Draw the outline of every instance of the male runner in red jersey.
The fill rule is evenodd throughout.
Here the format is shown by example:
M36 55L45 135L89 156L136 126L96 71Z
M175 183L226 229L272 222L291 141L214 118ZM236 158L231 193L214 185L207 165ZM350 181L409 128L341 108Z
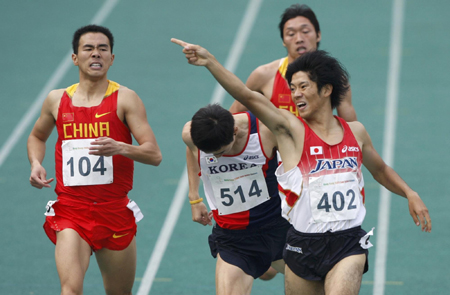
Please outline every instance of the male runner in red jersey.
M50 92L43 104L40 116L34 126L28 139L27 147L31 169L30 184L37 188L49 187L54 178L47 179L47 174L42 164L45 153L46 142L56 125L58 133L58 139L55 147L56 185L57 200L48 202L44 228L51 241L56 244L55 251L55 259L61 285L61 294L82 294L84 277L89 265L90 256L94 251L102 276L106 294L131 294L133 284L135 279L136 259L136 224L143 216L135 202L128 199L127 194L132 189L134 161L156 166L160 164L162 157L152 129L148 123L145 108L141 100L135 92L107 79L107 73L114 60L113 47L114 43L113 36L107 28L94 25L88 25L77 30L73 37L73 64L79 68L79 82L65 89L58 89ZM132 135L139 145L132 145Z
M293 99L298 109L301 119L286 111L278 109L261 94L249 89L233 74L227 70L204 48L172 38L172 42L183 47L183 51L190 64L206 67L216 79L233 97L244 105L262 121L274 134L283 162L277 169L276 174L282 199L282 214L293 226L288 232L283 257L285 261L285 294L358 294L363 273L368 269L367 251L372 245L368 240L373 231L367 233L360 227L365 217L364 196L364 182L361 170L362 163L377 181L392 192L407 199L410 213L416 225L421 226L422 231L431 232L432 226L428 210L418 194L409 187L393 169L386 164L376 151L364 126L359 122L347 122L333 114L333 109L338 106L348 87L348 75L339 62L324 51L315 51L306 53L289 65L286 75Z
M281 109L286 109L298 116L298 111L291 98L290 88L285 79L287 66L304 53L318 49L321 39L321 33L319 23L314 12L306 5L294 4L285 10L281 17L279 28L283 44L287 51L287 57L279 59L256 68L247 79L246 86L250 89L261 93L277 107ZM351 90L349 90L344 97L341 103L337 109L338 115L347 121L356 121L357 117L351 99ZM233 113L241 112L248 109L239 102L235 100L229 110Z

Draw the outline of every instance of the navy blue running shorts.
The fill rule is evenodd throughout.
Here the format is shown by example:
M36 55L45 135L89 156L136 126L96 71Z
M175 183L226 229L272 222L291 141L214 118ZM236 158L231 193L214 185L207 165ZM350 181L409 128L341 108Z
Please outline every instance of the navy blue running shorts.
M366 254L366 261L363 274L368 271L368 250L362 248L359 241L366 233L360 226L337 232L315 233L303 233L296 231L293 227L287 232L286 245L283 252L283 257L286 263L293 272L298 276L307 280L324 280L328 272L341 260L349 256L361 254Z
M285 219L280 216L277 220L269 225L256 229L233 230L220 228L216 223L214 226L212 232L208 239L212 256L216 259L218 252L223 260L228 263L236 266L240 268L247 274L256 279L268 270L272 262L282 258L283 249L286 241L286 234L291 225Z

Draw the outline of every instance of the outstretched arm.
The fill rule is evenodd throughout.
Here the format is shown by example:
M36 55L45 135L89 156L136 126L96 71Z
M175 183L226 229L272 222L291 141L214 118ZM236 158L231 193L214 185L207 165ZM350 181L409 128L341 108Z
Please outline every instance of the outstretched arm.
M192 220L199 223L203 225L212 225L212 212L208 213L206 205L201 201L199 202L200 198L199 193L200 179L198 175L200 171L199 166L197 162L197 154L198 150L192 142L190 135L190 122L185 125L182 133L182 137L187 146L186 149L186 158L187 170L189 186L189 190L188 197L190 202L194 202L194 204L191 204Z
M289 124L286 119L268 99L260 93L251 90L237 77L232 73L224 68L207 50L198 45L193 45L177 39L172 38L171 41L183 47L183 52L190 64L198 66L205 66L228 93L241 103L253 113L274 133L277 131L277 127L281 125L285 126Z
M432 226L430 216L427 208L417 193L410 188L407 184L391 167L386 164L374 148L369 136L363 125L358 122L354 122L352 125L352 129L362 141L363 164L369 171L377 182L378 182L391 192L404 197L408 200L409 212L417 226L421 225L422 231L431 232Z

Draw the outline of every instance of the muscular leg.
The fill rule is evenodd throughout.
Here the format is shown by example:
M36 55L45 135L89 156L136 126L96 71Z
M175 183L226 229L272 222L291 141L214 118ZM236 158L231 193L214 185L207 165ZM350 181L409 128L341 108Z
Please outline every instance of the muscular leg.
M325 294L324 291L323 281L316 281L306 280L298 276L289 268L286 263L285 270L285 295L321 295Z
M134 237L132 241L126 249L119 251L115 251L104 248L96 252L96 257L103 279L105 290L107 295L119 295L132 294L132 288L135 280L136 264L136 241Z
M61 285L61 295L83 294L83 283L84 277L89 265L91 249L85 240L84 241L74 229L65 229L56 233L57 237L55 252L55 257L56 265Z
M217 255L216 272L216 295L248 295L250 294L253 282L253 277L247 274L241 269L235 266L228 263L221 259L220 254Z
M328 273L325 279L325 290L327 295L334 295L343 294L347 295L358 294L360 289L363 272L366 259L366 254L360 254L347 257L343 259L332 268Z

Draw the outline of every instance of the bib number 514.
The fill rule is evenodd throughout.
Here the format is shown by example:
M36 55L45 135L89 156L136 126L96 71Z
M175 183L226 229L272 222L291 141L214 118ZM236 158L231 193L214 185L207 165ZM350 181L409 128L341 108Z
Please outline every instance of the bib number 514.
M223 206L229 206L233 205L234 201L234 197L228 192L232 191L228 188L223 188L221 189L220 190L220 195L221 199L225 199L228 201L222 201ZM249 198L255 196L260 198L262 190L260 189L256 180L253 180L249 190L248 194ZM243 192L242 186L238 186L236 190L232 193L236 196L237 195L239 196L242 203L246 203L246 199L245 196Z

